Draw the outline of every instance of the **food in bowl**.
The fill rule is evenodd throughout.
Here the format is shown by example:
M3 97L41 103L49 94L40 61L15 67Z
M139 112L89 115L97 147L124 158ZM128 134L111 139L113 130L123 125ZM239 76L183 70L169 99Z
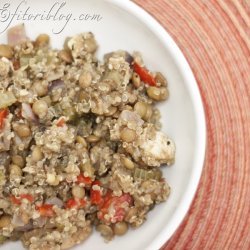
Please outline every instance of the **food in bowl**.
M0 242L3 243L8 240L20 240L27 249L67 249L85 240L95 227L108 242L116 235L123 236L130 227L136 228L143 224L149 212L157 204L165 201L169 195L170 188L162 176L161 166L173 164L175 157L175 143L160 130L160 113L155 104L168 98L167 80L160 72L152 73L145 66L141 55L137 51L132 55L125 51L116 51L105 55L103 62L97 60L95 53L98 46L93 34L89 32L66 38L63 50L51 49L49 36L45 34L39 35L34 42L27 38L23 24L8 30L8 45L0 45L0 227Z

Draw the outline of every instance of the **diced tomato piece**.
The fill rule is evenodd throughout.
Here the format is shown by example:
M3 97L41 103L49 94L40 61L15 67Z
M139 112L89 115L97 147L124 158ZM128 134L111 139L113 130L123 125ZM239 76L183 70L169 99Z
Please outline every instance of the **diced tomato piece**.
M51 204L44 204L40 206L37 206L36 208L39 212L41 216L48 217L53 217L55 213L53 209L53 205Z
M101 184L100 180L95 180L92 184L92 186L95 185L101 186Z
M86 200L82 199L81 198L78 202L80 203L80 208L83 207L87 206L86 205Z
M65 207L69 209L77 206L77 204L76 200L72 199L69 199L66 203Z
M56 122L57 127L63 127L65 124L65 119L64 118L60 118L57 122L57 124Z
M4 124L4 120L8 115L8 109L1 109L0 112L0 129L3 129Z
M133 67L134 71L140 76L141 80L147 84L151 85L152 86L156 86L156 81L155 79L146 68L142 67L138 64L135 62L134 61Z
M68 209L75 208L79 209L80 208L84 208L86 205L86 200L82 199L69 199L66 203L65 207Z
M101 206L104 201L102 195L101 189L97 189L101 186L101 182L99 180L95 180L92 184L92 186L90 192L90 199L92 204L94 205Z
M13 204L20 205L21 203L21 199L20 198L16 198L14 195L10 197L11 200Z
M101 193L101 191L97 190L91 190L90 193L90 199L92 204L94 205L98 205L102 204L103 200Z
M103 206L107 206L107 204L111 201L113 196L112 195L112 191L109 189L105 195L104 198L104 202Z
M95 190L91 189L90 194L90 199L92 204L95 205L99 205L103 203L103 200L102 195L100 190Z
M90 177L86 177L82 174L80 174L77 178L77 182L78 184L83 183L86 185L91 185L92 183L92 179Z
M22 200L25 199L29 201L29 202L33 202L34 200L33 196L29 194L21 194L19 198L18 196L18 198L14 196L14 195L10 197L13 204L20 205Z
M113 196L112 193L108 192L104 198L104 202L100 209L100 210L97 215L99 219L107 222L111 222L114 223L123 221L126 214L126 211L128 207L132 205L133 201L131 195L127 194L122 194L121 196L117 197L118 196Z

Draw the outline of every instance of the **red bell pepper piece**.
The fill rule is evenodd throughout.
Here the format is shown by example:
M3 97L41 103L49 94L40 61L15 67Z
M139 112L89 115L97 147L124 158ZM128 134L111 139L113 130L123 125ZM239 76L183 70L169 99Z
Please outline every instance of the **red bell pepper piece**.
M57 122L57 124L56 122L57 127L63 127L65 124L65 119L64 118L60 118Z
M99 211L97 214L98 218L103 221L110 222L114 223L123 221L126 214L126 206L127 208L132 205L133 201L133 200L130 194L123 194L120 196L115 196L110 192L108 192L105 196L103 205L101 206Z
M44 204L40 206L36 206L36 208L39 212L41 216L46 217L53 217L55 213L53 209L53 205L51 204Z
M92 204L95 205L100 205L103 201L101 193L101 191L97 190L91 190L90 193L90 199Z
M155 79L149 71L145 68L140 66L140 65L135 62L134 61L133 67L134 71L139 75L142 81L151 86L156 86L156 81Z
M90 192L90 200L93 205L95 205L100 206L103 202L104 201L102 195L101 189L97 189L100 188L101 184L102 183L98 180L95 180L92 184L92 186Z
M0 129L3 129L4 124L4 120L8 115L8 109L1 109L0 112Z
M90 177L86 177L81 173L77 178L77 182L78 184L83 183L86 185L91 185L92 183L92 179Z
M79 209L80 208L84 208L86 205L86 200L82 199L75 199L71 198L73 199L69 199L66 203L65 207L68 209L75 208Z
M34 199L32 195L28 194L21 194L19 198L18 196L18 198L13 195L12 197L11 195L11 200L13 204L20 205L22 200L25 199L29 201L31 204L34 200Z

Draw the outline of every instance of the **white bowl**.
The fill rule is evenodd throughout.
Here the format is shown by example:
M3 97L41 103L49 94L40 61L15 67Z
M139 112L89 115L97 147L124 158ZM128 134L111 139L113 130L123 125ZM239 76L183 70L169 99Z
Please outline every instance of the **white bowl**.
M58 13L71 13L75 16L82 14L100 14L103 18L99 21L79 21L71 19L60 34L53 34L62 28L65 22L49 20L45 21L24 21L29 37L34 38L40 33L47 33L51 36L53 46L61 47L65 37L71 35L85 31L91 31L95 34L100 47L97 57L101 58L104 53L119 49L130 51L139 50L143 54L145 62L149 69L163 72L167 77L169 83L170 95L169 101L160 105L162 116L163 129L177 144L176 162L173 166L164 168L164 174L172 190L170 197L166 202L155 207L153 211L148 214L148 219L144 225L136 230L130 230L124 237L117 237L110 243L105 243L98 233L94 233L85 243L73 249L112 250L159 249L171 236L180 224L188 210L195 194L202 170L205 152L205 140L206 136L204 112L201 99L196 82L189 66L183 55L175 43L162 27L146 12L130 1L110 0L70 0ZM30 13L42 13L49 10L54 2L49 0L31 1L21 4L18 10L24 10L30 5ZM20 243L8 243L0 247L1 250L14 249L23 249ZM5 21L1 11L0 33L9 22L6 14ZM12 0L10 9L13 13L21 2L20 0ZM6 42L6 33L1 33L0 42ZM13 19L10 26L23 21Z

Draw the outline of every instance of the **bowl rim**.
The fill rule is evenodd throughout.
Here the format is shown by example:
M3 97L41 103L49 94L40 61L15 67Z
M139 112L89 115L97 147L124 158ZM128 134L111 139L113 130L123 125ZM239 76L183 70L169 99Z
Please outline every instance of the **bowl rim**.
M151 243L146 249L160 249L174 233L180 225L187 213L195 196L200 180L205 159L206 147L206 139L207 135L206 128L206 122L204 108L198 85L191 69L185 57L178 46L167 32L158 21L147 12L135 3L129 0L124 1L116 0L106 0L106 1L123 9L137 18L147 26L160 40L164 47L168 50L184 78L187 79L186 84L191 97L191 100L193 104L195 117L195 124L197 125L196 148L196 152L193 163L193 168L190 179L181 201L178 207L169 222L157 237Z

